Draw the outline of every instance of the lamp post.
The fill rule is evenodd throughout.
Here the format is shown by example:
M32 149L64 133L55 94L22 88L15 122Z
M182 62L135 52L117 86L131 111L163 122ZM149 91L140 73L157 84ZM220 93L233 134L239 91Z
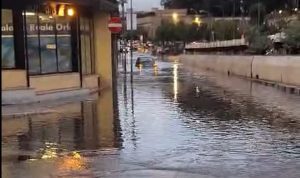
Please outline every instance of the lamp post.
M125 32L125 9L124 4L125 4L127 0L121 0L122 14L122 51L121 55L124 61L123 60L124 64L124 71L126 76L127 70L127 65L126 54L124 53L126 48L125 45L125 36L124 38Z
M242 22L241 21L241 26L242 30L241 28L242 34L242 38L244 38L245 28L245 24L244 11L245 13L244 6L244 0L240 0L240 7Z
M131 25L130 27L131 31L130 40L130 51L131 63L130 61L131 69L131 84L133 81L133 9L132 0L130 0L130 21Z

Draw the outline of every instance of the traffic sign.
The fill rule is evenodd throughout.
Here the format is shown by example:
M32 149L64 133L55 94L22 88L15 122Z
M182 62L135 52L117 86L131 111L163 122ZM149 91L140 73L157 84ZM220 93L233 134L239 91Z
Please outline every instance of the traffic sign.
M111 19L109 21L108 26L109 30L113 33L120 33L122 30L122 21L120 17L111 17Z

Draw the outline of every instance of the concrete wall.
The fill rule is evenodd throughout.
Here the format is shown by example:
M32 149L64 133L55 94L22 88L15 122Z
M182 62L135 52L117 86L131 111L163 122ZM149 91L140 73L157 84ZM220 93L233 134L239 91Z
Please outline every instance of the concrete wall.
M179 58L181 62L187 66L189 66L198 67L202 69L211 70L219 72L226 73L230 72L232 74L244 76L249 77L251 77L251 65L253 58L252 56L228 56L208 55L184 55Z
M300 56L280 56L268 57L256 56L254 61L253 62L253 75L254 77L258 76L260 80L261 79L279 82L292 85L296 85L300 86Z
M99 12L99 13L94 14L94 36L95 58L95 67L96 75L97 73L100 77L101 81L101 86L104 88L108 87L112 87L112 43L111 34L108 28L108 22L110 18L110 14L104 13Z
M27 87L27 83L26 72L25 70L3 70L1 71L2 75L2 90L5 90L17 88L23 88Z
M46 75L30 76L30 87L35 89L35 91L39 93L44 92L55 91L59 90L76 88L80 88L80 74L78 73L66 73L64 74L52 74Z
M253 76L254 79L256 76L260 79L286 84L300 86L300 56L234 56L206 55L183 55L178 59L187 67L198 68L208 70L210 70L222 73L228 73L240 76L249 77Z

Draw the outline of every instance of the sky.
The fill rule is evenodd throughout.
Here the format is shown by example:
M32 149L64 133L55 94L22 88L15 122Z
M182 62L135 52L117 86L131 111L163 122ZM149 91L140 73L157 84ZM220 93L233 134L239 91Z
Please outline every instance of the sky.
M162 0L133 0L133 5L134 11L138 11L145 10L145 11L150 10L155 7L161 7L160 5L160 1ZM126 8L130 8L129 7L130 0L126 0L128 1L128 5L127 3L128 7Z

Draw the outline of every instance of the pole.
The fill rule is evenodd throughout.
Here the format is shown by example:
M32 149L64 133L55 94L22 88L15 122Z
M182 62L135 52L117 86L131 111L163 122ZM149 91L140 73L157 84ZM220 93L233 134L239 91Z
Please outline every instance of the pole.
M123 0L121 1L122 11L122 56L124 64L123 67L124 65L124 71L126 76L127 71L127 67L126 62L127 64L126 58L124 54L125 54L125 36L124 38L125 32L125 11L124 6L125 0Z
M133 81L133 9L132 0L130 0L130 10L131 8L130 15L130 19L131 27L130 25L131 30L130 37L130 52L131 64L130 62L131 68L131 84Z
M242 0L240 2L240 3L241 19L242 17L241 26L242 35L244 38L244 32L245 34L244 29L245 25L244 12L244 1Z
M233 0L233 10L232 19L236 18L235 17L235 11L236 7L235 4L235 0ZM235 39L235 34L236 28L237 30L236 24L234 20L232 20L234 24L233 23L234 27L233 34L233 38L231 39Z
M258 22L257 20L257 26L260 27L260 14L261 16L260 12L260 8L261 10L260 5L260 1L258 0L257 2L257 6L258 20L257 18Z

